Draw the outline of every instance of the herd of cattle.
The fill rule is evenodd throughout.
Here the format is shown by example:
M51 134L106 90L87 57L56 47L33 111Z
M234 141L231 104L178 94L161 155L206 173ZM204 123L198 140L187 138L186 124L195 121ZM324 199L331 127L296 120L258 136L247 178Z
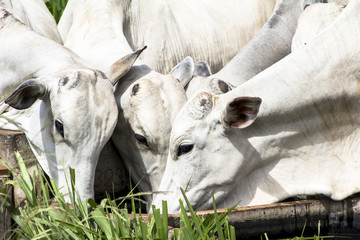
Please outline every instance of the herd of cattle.
M212 208L212 190L218 207L242 206L272 203L297 195L323 194L334 199L342 199L360 191L360 160L357 155L360 142L360 41L360 1L282 0L232 0L220 1L200 0L155 0L151 1L131 0L69 0L58 26L42 0L0 0L0 128L25 132L31 148L44 171L67 193L67 179L70 167L76 170L76 187L81 199L93 198L96 165L101 152L109 140L113 142L132 178L141 191L154 193L146 196L149 210L152 203L160 208L163 199L168 201L169 212L180 212L181 188L186 189L186 194L194 208L201 210Z

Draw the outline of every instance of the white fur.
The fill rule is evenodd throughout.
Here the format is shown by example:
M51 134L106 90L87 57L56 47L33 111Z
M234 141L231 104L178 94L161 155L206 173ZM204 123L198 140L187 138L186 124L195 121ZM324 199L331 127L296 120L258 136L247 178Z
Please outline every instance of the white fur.
M360 59L360 48L358 44L360 40L360 1L353 0L336 19L333 24L314 39L305 47L296 51L229 93L219 96L208 94L213 106L203 119L195 119L190 116L188 110L198 98L193 98L182 108L173 125L170 141L170 152L165 172L159 190L170 194L158 194L153 203L160 208L162 200L167 200L169 212L179 212L180 208L178 200L181 196L179 188L189 186L186 195L192 205L199 210L212 208L211 190L214 191L217 207L230 207L235 204L242 206L272 203L299 194L324 194L336 200L341 199L360 191L360 166L359 155L360 133L359 129L360 109L359 79ZM262 102L259 114L253 124L243 129L232 127L223 122L226 106L235 99L244 96L261 98ZM177 148L183 143L193 143L194 147L191 152L176 157Z
M61 44L62 44L62 40L58 31L56 23L53 17L46 6L43 0L2 0L0 3L2 7L6 9L11 13L18 19L38 33Z
M175 117L187 99L183 88L179 81L185 86L192 76L194 68L194 63L192 59L205 60L209 62L213 68L217 69L230 59L239 48L249 41L266 20L272 11L275 1L241 1L227 0L220 4L214 1L168 1L158 0L149 2L145 1L104 1L92 0L74 1L70 0L59 23L59 29L64 39L65 45L77 53L90 64L106 72L113 61L120 56L144 45L148 46L128 74L121 79L116 87L115 94L119 110L118 122L113 135L112 139L132 177L142 191L149 192L157 190L166 165L171 127ZM146 138L149 146L145 146L136 141L135 134L140 134ZM188 55L192 57L184 60L170 72L170 69ZM140 90L133 96L133 87L138 84ZM148 206L151 206L152 196L147 196ZM164 75L158 72L167 73L171 74Z
M318 4L313 4L307 7L306 8L299 18L298 23L298 27L292 41L292 45L291 47L293 51L302 47L318 35L320 32L325 30L341 13L345 7L344 5L340 5L335 3L316 3Z
M277 4L272 15L263 27L247 45L239 51L237 55L217 73L207 77L194 77L190 82L186 90L187 97L190 98L200 90L209 91L217 94L217 81L220 80L224 81L232 86L239 86L273 64L280 60L291 52L291 43L298 25L298 19L307 0L280 0ZM318 2L323 0L313 0L310 2ZM314 21L310 21L310 25Z
M95 53L100 54L100 59L104 60L105 54L95 49L89 53L89 49L81 45L79 31L95 17L97 21L92 22L91 26L97 29L98 36L93 35L94 45L97 39L110 32L117 40L121 38L122 44L127 43L133 51L147 44L148 49L140 58L153 69L164 74L168 73L175 65L187 56L191 56L196 61L207 61L215 73L234 56L240 48L248 42L262 26L271 14L275 4L276 0L226 0L219 2L215 0L198 0L172 1L158 0L149 1L135 0L130 1L124 0L96 1L91 8L98 8L98 16L87 16L88 11L83 7L92 0L70 0L59 23L59 30L64 40L66 46L70 46L81 56ZM71 34L76 34L77 38L73 39ZM81 35L88 40L89 35Z

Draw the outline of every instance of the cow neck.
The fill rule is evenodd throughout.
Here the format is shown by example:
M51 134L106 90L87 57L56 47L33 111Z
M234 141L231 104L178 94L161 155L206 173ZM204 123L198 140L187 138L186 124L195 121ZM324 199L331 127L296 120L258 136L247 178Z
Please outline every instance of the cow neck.
M258 118L251 126L245 129L232 131L241 131L241 137L249 141L254 150L244 154L244 159L251 159L248 164L253 164L252 171L247 177L249 182L253 182L255 187L262 189L256 194L262 194L264 189L272 189L273 196L268 192L259 198L252 196L245 196L241 204L256 204L256 199L271 202L301 193L306 194L323 193L339 199L355 192L359 183L355 181L357 172L352 170L360 168L356 159L359 154L358 149L360 106L359 108L360 96L359 74L360 66L360 49L358 45L360 38L360 21L357 17L360 7L360 2L352 1L329 29L314 40L307 47L292 54L271 68L258 75L250 81L227 94L219 98L225 103L237 96L252 96L261 97L263 101ZM346 189L339 187L338 171L350 173L344 177L349 183ZM239 184L233 194L238 194L243 186Z
M111 65L121 57L133 52L133 51L123 33L123 16L122 9L127 7L120 4L122 1L103 1L91 0L85 2L82 8L78 10L75 18L65 40L65 45L75 52L89 64L107 73L110 71ZM138 59L134 65L137 65L141 63ZM81 39L84 35L86 39Z
M264 70L287 55L291 52L291 43L297 27L297 20L301 12L301 5L299 4L299 0L282 0L276 7L273 14L255 37L226 65L218 73L214 74L214 77L227 81L235 86L239 86L260 72Z
M152 68L163 73L169 72L175 64L179 62L187 55L194 57L196 62L206 60L212 67L213 72L217 72L221 68L248 42L263 25L271 14L276 1L274 0L264 2L259 0L246 2L240 1L226 1L218 5L204 3L207 1L166 1L162 0L148 1L134 0L129 4L122 4L127 6L125 19L124 32L126 38L132 47L134 49L144 45L144 41L157 44L149 47L153 53L163 52L160 61L157 59L151 63L147 62ZM217 16L220 11L225 11L229 14L224 15L220 18ZM172 61L163 58L167 56L172 56ZM239 34L246 32L240 39ZM222 31L214 31L214 29L222 29ZM204 26L214 26L211 29ZM218 42L224 43L213 46ZM146 53L141 56L145 59ZM213 49L209 55L209 49ZM175 53L173 49L178 49ZM229 22L233 22L230 26Z
M1 54L0 58L7 62L8 70L13 71L16 76L18 81L25 78L41 76L51 74L62 71L66 69L80 67L84 67L85 63L75 54L61 45L36 33L16 19L4 9L0 15L6 16L6 18L2 18L0 24L1 47Z

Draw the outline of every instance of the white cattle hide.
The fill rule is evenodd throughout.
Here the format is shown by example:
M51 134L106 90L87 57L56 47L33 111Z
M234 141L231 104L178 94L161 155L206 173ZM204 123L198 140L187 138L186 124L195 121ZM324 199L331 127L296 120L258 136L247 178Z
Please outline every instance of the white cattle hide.
M76 188L81 199L93 198L93 185L95 168L101 150L112 134L117 121L117 108L113 93L113 86L115 79L127 72L135 60L138 53L122 59L114 64L111 81L102 71L89 68L82 59L65 47L31 30L4 9L0 7L0 85L2 90L12 85L19 85L15 91L11 93L1 91L0 94L6 96L5 103L1 103L0 128L3 129L24 131L32 149L43 170L55 181L62 192L66 194L68 183L65 174L69 177L68 167L74 168L76 172ZM12 106L5 110L7 104Z
M95 46L96 39L101 38L108 28L126 41L132 49L139 49L147 44L148 50L141 55L141 59L154 70L166 74L179 62L187 56L191 56L196 61L204 60L210 64L212 71L216 72L222 67L250 40L263 25L272 13L276 0L225 0L220 2L216 0L185 0L181 1L173 0L154 0L150 1L136 0L98 0L97 4L100 9L105 6L106 10L98 12L103 20L99 23L95 23L94 27L103 23L103 29L93 41ZM77 49L77 53L84 57L92 52L87 48L81 45L80 39L68 39L70 35L82 30L83 25L89 20L83 10L83 6L87 4L90 0L70 0L59 23L59 30L65 45ZM90 41L87 35L82 35L83 39ZM106 54L102 54L99 59L103 60Z
M59 43L62 44L62 40L58 31L56 23L53 17L46 6L43 0L0 0L0 6L4 8L11 13L18 19L35 31L42 35Z
M336 200L340 200L360 191L360 147L360 104L359 78L360 64L360 1L353 0L327 29L301 49L292 53L239 87L225 94L217 96L206 92L200 93L190 100L177 115L171 132L169 157L159 190L165 192L155 196L154 204L160 208L162 200L167 200L170 213L180 212L179 198L181 197L180 188L187 188L186 195L193 207L199 210L212 208L211 190L214 191L217 207L230 207L236 204L242 206L272 203L299 194L324 194Z
M124 76L120 80L116 87L115 96L119 111L118 121L112 137L113 142L120 154L134 182L139 184L139 189L144 192L152 192L158 188L166 163L171 125L176 115L187 99L184 88L192 76L194 69L194 63L191 57L187 57L171 70L170 74L164 75L153 70L141 61L137 61L132 69ZM120 34L112 28L106 28L108 12L107 4L101 5L99 1L88 0L79 11L78 18L73 22L73 26L83 26L76 32L71 30L67 36L67 42L75 43L67 46L78 53L88 62L106 72L110 70L112 60L131 50L131 48ZM152 196L147 195L148 206L151 206ZM91 49L85 53L81 50L82 48ZM77 22L85 18L86 22Z
M242 84L281 59L291 52L291 48L292 40L298 25L298 19L305 5L324 1L322 0L281 0L276 6L272 15L266 23L253 39L243 48L239 52L235 57L218 72L212 75L206 74L203 76L194 76L189 83L186 89L186 94L189 99L196 94L199 90L208 91L217 94L222 94Z
M340 5L335 3L317 3L306 7L304 11L299 18L298 27L292 41L291 50L293 51L302 47L314 38L322 31L328 27L341 13L345 7L344 5Z
M342 5L347 5L349 2L349 0L329 0L326 2L331 3L336 3Z

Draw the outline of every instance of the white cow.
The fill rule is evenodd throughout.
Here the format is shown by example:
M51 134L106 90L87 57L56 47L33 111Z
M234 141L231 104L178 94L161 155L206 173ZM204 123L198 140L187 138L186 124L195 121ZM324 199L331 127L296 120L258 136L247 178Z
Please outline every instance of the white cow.
M118 78L127 72L138 55L139 51L121 59L113 65L110 80L103 72L88 67L81 58L65 47L36 33L15 18L6 9L0 8L0 69L1 85L10 86L16 84L20 84L10 96L7 92L1 91L0 95L7 95L5 102L1 104L0 128L4 129L24 131L32 149L43 170L61 187L63 192L67 193L65 173L69 176L68 169L72 166L76 171L76 185L80 199L93 198L93 185L95 168L101 149L111 136L117 121L117 108L113 93L113 86ZM4 109L9 104L12 108Z
M57 29L56 23L53 17L46 6L43 0L0 0L0 6L4 8L11 13L18 19L20 20L35 31L42 35L55 41L62 44L62 40L59 33Z
M118 121L112 139L134 181L139 184L139 189L144 192L150 192L158 189L165 166L168 152L168 146L171 127L174 118L187 99L184 88L192 76L194 69L194 61L189 57L184 59L181 63L174 67L170 74L164 75L153 70L141 61L137 61L128 73L122 77L116 87L115 96L119 110ZM69 31L66 42L76 43L67 46L86 60L86 62L90 62L96 67L108 73L113 60L126 53L131 51L130 45L109 25L106 17L110 11L106 2L95 0L87 0L78 12L77 20L73 22L73 26L79 26L78 31ZM148 194L147 199L150 207L152 196ZM85 54L81 52L83 48L91 49Z
M293 51L302 47L314 38L322 31L328 27L341 13L346 6L335 3L317 3L306 7L304 11L301 15L299 19L299 26L297 29L292 41L291 50Z
M208 62L215 73L228 62L255 34L263 25L272 13L276 0L225 0L220 2L216 0L185 0L181 1L173 0L154 0L150 1L136 0L103 0L97 1L101 9L105 3L107 11L99 12L106 21L103 31L99 32L98 38L110 28L133 49L137 49L147 45L149 49L141 55L141 59L154 70L166 74L179 62L187 56L191 56L196 61L204 60ZM86 24L86 19L80 13L89 0L70 0L60 20L58 28L66 46L76 47L80 56L92 55L92 51L81 45L79 39L68 40L69 35L80 30L82 23ZM108 55L104 53L97 57L104 60ZM89 41L88 36L84 34L83 38ZM96 46L97 37L92 40Z
M239 52L236 56L217 73L210 75L210 69L204 64L202 69L196 73L199 76L194 76L189 83L186 90L186 94L189 99L200 90L204 90L218 94L227 92L233 88L242 84L284 57L291 52L291 42L297 27L298 18L305 4L303 0L282 0L276 6L272 15L266 23L253 39L243 48Z
M117 126L112 137L113 142L120 153L135 182L140 182L139 187L141 191L150 192L158 189L165 166L168 153L169 139L172 123L176 115L186 100L183 88L174 77L181 81L182 85L186 85L195 70L196 74L200 73L201 64L194 66L193 61L189 57L172 70L170 75L161 75L139 60L128 74L121 79L116 89L115 94L120 112ZM73 18L71 29L61 31L68 33L64 44L77 53L88 62L106 72L113 61L121 55L131 51L128 41L119 29L110 24L113 8L110 1L106 2L102 1L87 0L80 3L70 1L64 13L66 17L61 19L62 27L71 25L63 22ZM268 60L253 60L261 57L278 54L270 60L274 62L290 52L291 38L295 31L297 17L300 13L302 8L302 1L293 0L288 3L283 1L279 6L274 15L252 46L247 48L241 59L252 62L243 67L250 71L252 65L258 72L270 64ZM76 17L66 15L77 9ZM152 200L151 194L147 198L149 207ZM270 38L276 33L278 38ZM284 48L284 42L289 43ZM277 44L270 48L266 47Z
M168 201L169 212L178 212L180 208L178 200L181 196L179 188L187 189L186 193L191 204L198 210L212 208L211 190L214 191L217 207L230 207L236 204L243 206L272 203L299 194L323 194L338 200L360 191L360 120L360 92L359 88L360 56L360 1L353 0L332 24L315 39L309 42L306 47L294 52L239 87L225 94L217 96L206 92L200 93L186 103L179 113L172 128L167 166L159 189L165 192L156 196L154 202L160 208L162 199Z
M323 2L323 0L282 0L275 7L273 15L269 18L267 22L252 40L243 48L239 52L235 57L218 72L212 75L209 67L203 63L203 68L198 71L186 87L186 94L189 99L200 90L209 91L216 94L222 94L242 84L281 59L290 53L294 42L301 41L300 38L305 38L309 39L314 36L315 32L307 32L305 29L302 34L295 37L294 35L297 28L299 15L306 6L316 3ZM317 29L325 28L323 24ZM311 11L315 18L315 11ZM327 11L332 8L328 7ZM316 14L320 14L317 10Z

